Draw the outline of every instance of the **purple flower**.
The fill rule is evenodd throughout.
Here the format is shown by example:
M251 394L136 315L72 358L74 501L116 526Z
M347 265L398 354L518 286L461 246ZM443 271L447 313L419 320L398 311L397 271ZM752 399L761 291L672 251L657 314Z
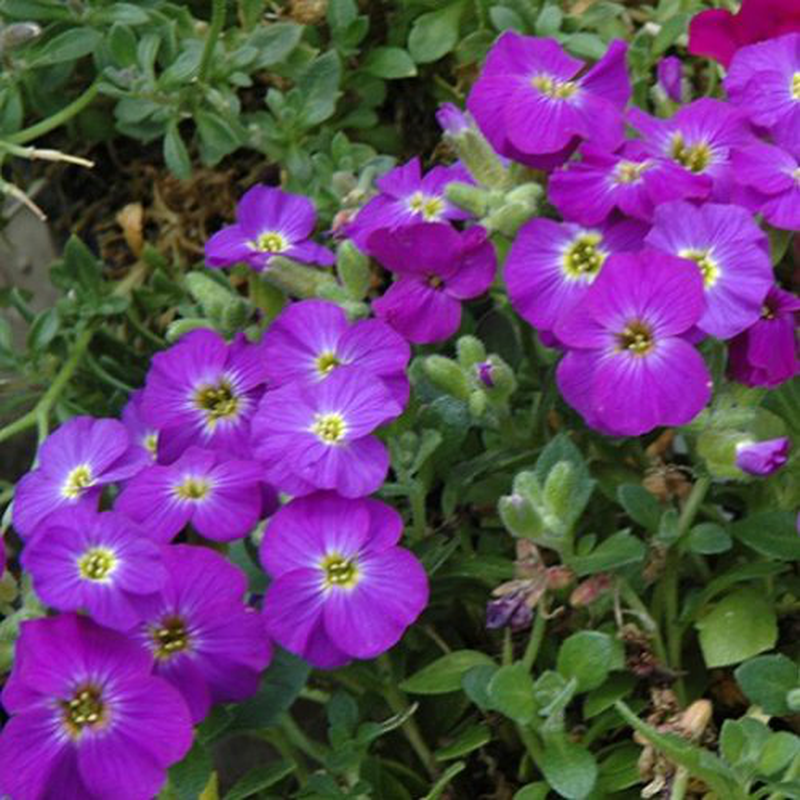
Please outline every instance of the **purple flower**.
M533 326L546 330L553 329L558 319L580 300L601 271L608 256L613 253L640 249L646 228L643 224L630 220L586 228L570 223L539 218L531 220L521 228L508 254L504 276L511 302L519 314Z
M241 702L257 692L261 673L271 660L272 648L266 636L260 616L244 604L247 582L244 572L208 548L185 545L163 547L163 557L169 576L156 605L136 636L152 654L155 664L155 673L173 684L183 696L191 712L193 722L198 722L206 716L213 702Z
M122 410L121 420L129 434L132 444L137 445L144 450L148 458L152 461L157 460L158 444L158 429L146 423L143 417L141 409L144 391L140 389L132 393L128 402Z
M709 402L712 380L701 356L683 337L699 320L705 307L701 274L684 261L653 251L642 251L636 254L618 254L610 257L603 270L580 303L559 321L555 333L571 349L558 365L557 383L566 400L581 413L590 426L612 435L641 435L660 425L681 425L690 421Z
M147 538L145 532L122 514L111 512L98 513L84 506L52 514L37 530L37 534L25 547L22 554L22 566L31 574L37 595L48 605L61 611L85 610L101 625L127 631L143 618L144 611L142 603L159 591L167 576L158 546Z
M731 377L747 386L773 388L790 379L800 372L800 360L798 360L795 318L800 309L800 299L791 294L773 286L765 298L760 317L754 324L730 341L728 369Z
M467 219L470 215L447 200L445 194L446 186L453 182L473 183L471 176L460 163L448 167L440 166L435 167L423 176L419 158L414 158L406 164L392 169L375 181L381 193L361 209L345 231L346 236L352 239L363 250L370 252L369 238L374 231L385 228L393 229L424 222L436 222Z
M483 133L498 153L543 169L550 168L566 158L579 139L591 140L608 149L614 149L622 142L624 130L622 112L630 97L631 89L625 66L626 46L622 41L613 41L602 60L582 75L584 63L568 55L554 39L522 36L509 30L500 37L489 53L481 75L468 96L467 106ZM542 155L551 157L548 164L536 159Z
M205 247L206 263L212 267L227 267L243 261L253 268L260 271L268 267L271 260L278 255L306 263L320 264L326 266L332 265L336 259L332 253L309 239L315 225L316 217L313 205L308 198L287 193L278 188L257 185L248 190L241 199L236 211L237 223L220 230L208 240Z
M727 201L732 190L733 180L730 158L732 148L742 147L755 141L741 111L721 101L703 98L683 107L670 119L657 119L636 108L629 109L628 115L629 123L643 135L642 143L651 156L669 159L689 172L701 177L704 181L706 197L713 193L714 200ZM665 187L668 196L653 197L657 204L671 198L672 187Z
M791 444L787 436L759 442L741 442L736 449L736 466L745 473L757 476L766 476L770 475L779 469L787 462Z
M761 143L733 152L732 158L736 182L748 187L752 193L749 205L755 211L759 211L771 225L788 230L800 230L800 162L796 156L800 154L800 149L795 142L784 148Z
M52 513L62 508L74 508L80 505L96 506L102 485L128 478L145 466L149 460L140 447L131 445L128 433L122 423L109 419L96 419L82 415L72 419L62 425L44 441L38 452L38 467L26 475L17 486L13 508L13 524L20 536L29 537L38 525Z
M187 707L179 693L163 679L151 675L152 660L149 654L128 636L100 627L85 617L67 614L23 623L16 647L16 663L2 694L3 706L12 716L0 734L0 792L17 800L82 800L86 798L113 798L117 800L152 800L165 782L167 767L183 758L191 746L193 731Z
M375 491L385 479L389 464L388 452L382 442L370 433L402 412L402 408L392 397L383 382L357 367L339 367L324 381L311 384L304 381L293 382L264 395L253 422L254 455L263 461L266 479L279 490L295 495L307 494L316 489L333 489L348 497L359 497Z
M322 300L307 300L290 304L270 326L262 342L263 357L268 381L271 388L276 388L296 380L316 382L326 379L337 367L348 365L356 366L381 379L401 406L405 406L409 393L409 384L405 371L410 355L410 348L404 339L389 326L379 320L363 320L350 324L344 311L334 303Z
M797 142L800 138L800 33L791 33L778 38L741 48L734 56L724 82L725 88L732 103L739 106L752 122L769 130L778 141Z
M372 499L347 500L332 493L319 493L290 502L278 512L268 526L260 551L262 564L272 579L264 603L264 616L268 633L276 642L320 668L335 668L354 658L370 659L392 647L424 609L428 598L428 583L423 567L409 551L396 546L402 532L402 522L398 513L387 505Z
M660 60L657 66L657 75L659 85L669 99L677 103L682 102L682 63L680 59L673 56L669 56Z
M647 243L660 250L694 262L702 274L707 304L706 310L698 324L701 331L721 339L731 338L753 324L759 317L765 297L774 280L767 238L746 210L738 206L707 203L699 207L683 200L660 205L655 212L653 228L646 238Z
M191 447L176 461L168 466L154 465L142 471L127 483L115 503L115 508L146 527L147 534L156 541L168 543L190 522L201 535L216 541L228 541L245 536L255 525L261 514L261 490L258 484L263 478L263 468L254 461L231 460L217 452Z
M173 347L154 356L144 389L141 410L148 423L159 429L159 458L168 461L174 460L189 446L195 445L224 452L232 457L249 458L250 420L264 388L266 370L259 347L251 344L241 335L228 345L219 334L210 330L197 330L186 335Z
M398 278L381 297L371 303L374 313L398 331L409 341L415 343L430 343L446 339L457 331L461 317L461 301L479 296L490 287L496 272L496 257L494 248L484 229L476 226L461 234L445 224L430 223L416 225L393 231L379 230L371 236L369 242L370 251L384 267L398 274Z
M471 127L470 122L464 112L452 103L441 103L436 113L436 120L446 135L454 136Z

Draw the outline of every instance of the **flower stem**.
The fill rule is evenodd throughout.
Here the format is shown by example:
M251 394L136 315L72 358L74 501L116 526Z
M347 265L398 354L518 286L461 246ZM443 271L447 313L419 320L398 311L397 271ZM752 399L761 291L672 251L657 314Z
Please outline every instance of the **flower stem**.
M99 91L99 83L95 82L81 95L77 99L49 117L29 127L5 137L6 142L18 145L25 144L40 137L61 126L84 110L95 98Z
M544 635L546 624L546 608L543 598L536 613L528 642L522 658L522 663L528 672L531 670L536 660Z
M211 21L205 43L198 74L198 80L202 83L206 81L214 53L216 43L222 31L226 15L226 0L213 0Z

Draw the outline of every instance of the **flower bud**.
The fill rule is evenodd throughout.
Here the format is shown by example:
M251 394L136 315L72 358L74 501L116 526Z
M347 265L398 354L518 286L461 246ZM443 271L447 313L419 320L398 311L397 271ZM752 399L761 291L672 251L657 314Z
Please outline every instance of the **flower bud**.
M232 303L240 301L240 298L227 287L208 275L201 272L190 272L184 277L187 289L196 302L200 305L204 313L208 316L216 318L221 318L226 308Z
M570 508L572 497L577 485L577 477L574 466L571 462L563 460L556 463L550 471L545 482L543 493L544 501L549 511L560 521L570 518Z
M486 355L485 348L482 342L476 336L467 335L459 338L456 344L457 358L460 365L465 368L469 368L485 359Z
M371 281L371 274L369 258L358 249L352 241L346 240L339 245L337 253L337 273L342 284L352 299L361 300L365 297L369 289Z
M759 442L743 441L736 445L736 466L745 473L757 476L766 476L770 475L782 467L787 461L791 444L787 436Z
M471 390L467 376L461 366L451 359L437 355L426 357L423 363L425 372L434 384L447 393L463 401L469 400Z
M547 589L554 591L563 590L573 583L575 579L575 573L567 567L563 566L550 567L546 570L547 580Z
M570 596L569 602L572 607L577 608L585 607L592 604L604 594L609 591L612 585L612 579L608 574L600 573L589 578L580 583L573 591Z
M511 202L486 217L483 222L484 226L491 231L498 231L509 237L514 237L521 226L535 216L536 210L525 203L519 202Z
M514 536L526 538L534 538L544 533L544 524L541 518L534 508L530 501L518 494L501 497L497 507L503 524Z
M488 193L483 189L468 183L455 181L450 183L446 186L445 193L448 200L477 217L482 217L486 212L488 207L489 199Z
M487 404L486 394L478 389L470 393L468 401L469 410L471 415L476 418L480 418L485 412Z
M167 328L165 335L167 342L172 343L177 341L186 334L194 330L214 327L207 318L184 318L171 322Z

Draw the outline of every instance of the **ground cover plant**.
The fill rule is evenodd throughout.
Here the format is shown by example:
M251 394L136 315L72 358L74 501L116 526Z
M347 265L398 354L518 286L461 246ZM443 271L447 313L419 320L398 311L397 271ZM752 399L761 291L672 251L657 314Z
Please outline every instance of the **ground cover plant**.
M790 0L750 0L731 8L665 0L656 4L468 0L164 2L0 0L0 165L8 236L16 213L45 217L61 251L48 276L60 294L53 304L13 283L0 291L2 510L0 795L27 799L466 798L800 798L800 499L797 257L800 199L800 14Z

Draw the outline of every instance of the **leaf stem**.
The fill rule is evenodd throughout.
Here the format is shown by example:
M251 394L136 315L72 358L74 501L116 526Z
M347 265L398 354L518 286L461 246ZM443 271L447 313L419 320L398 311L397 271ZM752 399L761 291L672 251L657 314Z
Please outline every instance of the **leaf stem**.
M543 640L546 624L546 608L544 598L537 609L529 638L522 659L522 663L527 671L531 670L536 660Z
M95 98L99 92L99 82L96 81L88 87L84 93L71 103L64 107L54 114L29 127L5 137L5 141L18 145L23 145L48 133L64 124L88 107Z
M213 0L212 13L210 26L207 34L198 74L198 78L199 82L204 83L207 79L216 44L224 25L226 14L226 0Z

